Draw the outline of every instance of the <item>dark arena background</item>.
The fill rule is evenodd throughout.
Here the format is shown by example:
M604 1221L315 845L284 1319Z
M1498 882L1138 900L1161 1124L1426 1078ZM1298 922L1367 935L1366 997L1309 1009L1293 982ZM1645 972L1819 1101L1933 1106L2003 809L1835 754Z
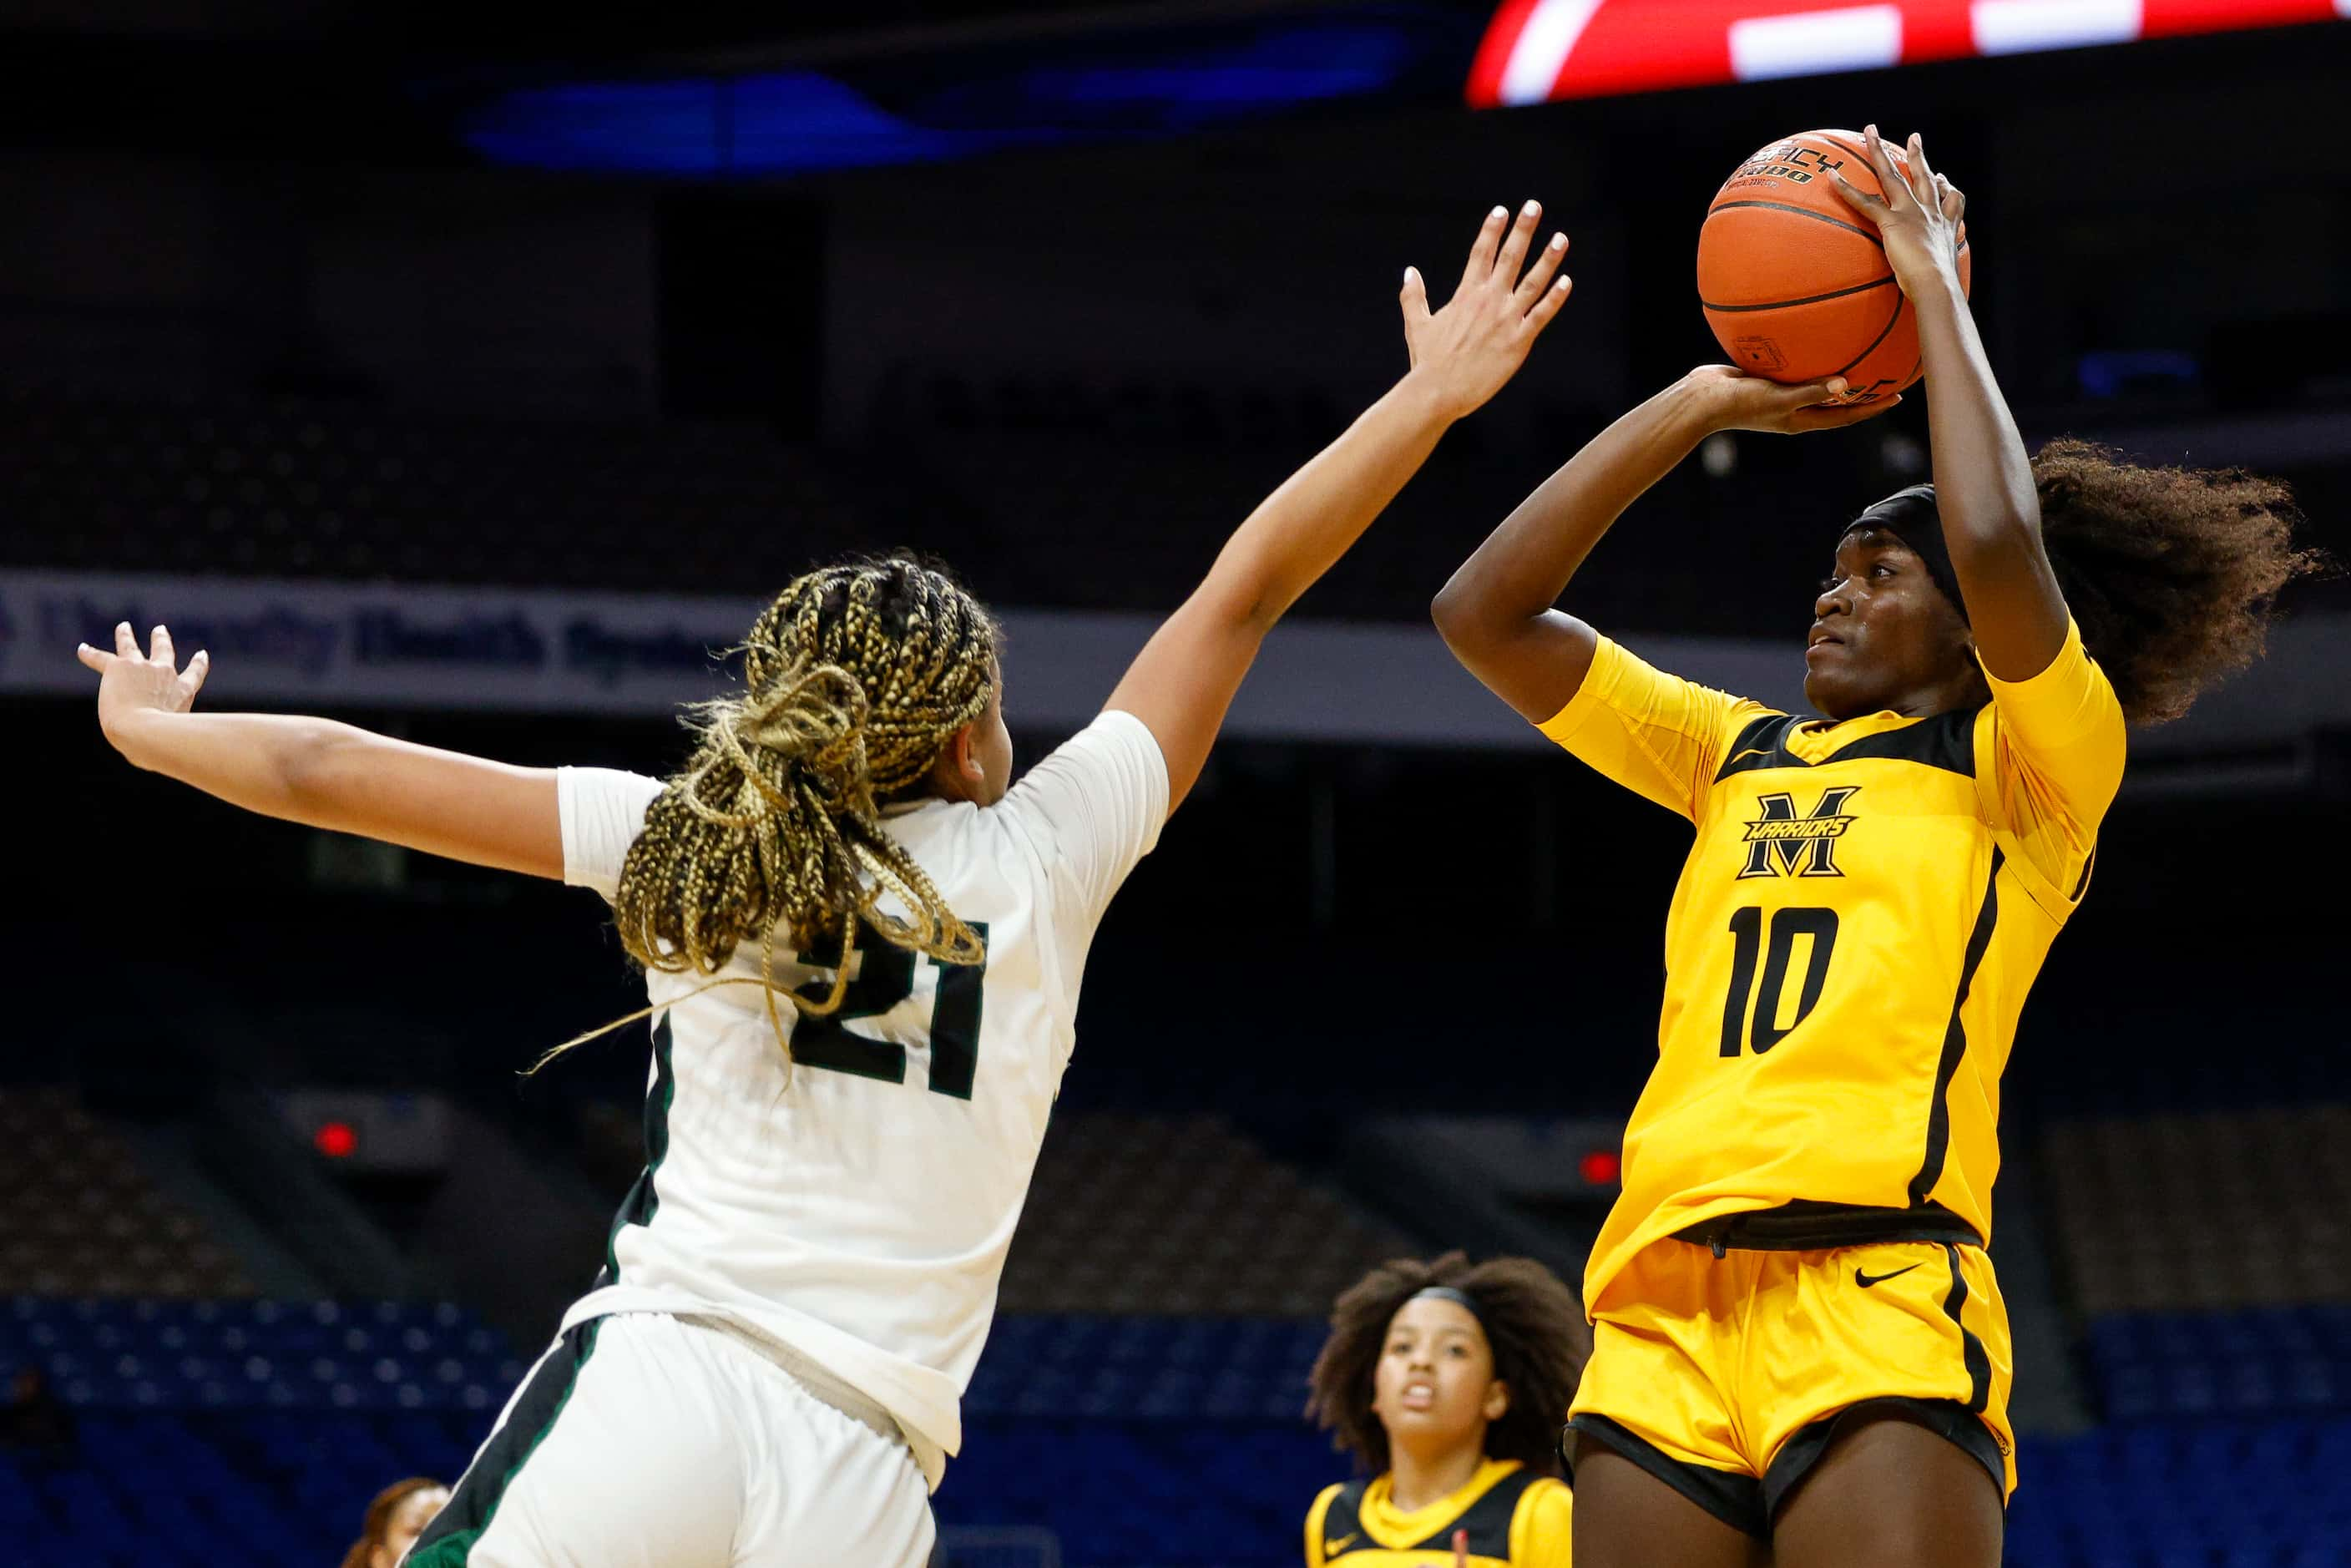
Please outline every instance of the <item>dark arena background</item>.
M127 617L213 653L205 705L319 712L521 763L674 767L677 705L713 690L711 658L789 576L843 551L911 546L949 560L1008 623L1006 710L1024 764L1079 727L1249 507L1404 370L1395 280L1414 262L1441 294L1484 212L1535 195L1573 239L1574 298L1516 382L1469 422L1270 643L1191 802L1116 904L1092 951L1080 1033L935 1514L957 1568L1269 1568L1298 1562L1301 1518L1345 1463L1301 1416L1332 1295L1385 1256L1531 1252L1573 1281L1615 1184L1617 1136L1654 1054L1662 921L1687 829L1547 747L1451 663L1427 623L1430 596L1503 513L1616 413L1718 351L1697 306L1692 254L1708 195L1749 151L1811 125L1917 130L1970 197L1976 316L2028 442L2082 434L2146 460L2253 467L2293 482L2318 544L2351 545L2351 179L2339 118L2351 51L2341 0L1515 0L880 1L532 10L354 0L11 0L0 8L0 649L11 997L0 1068L0 1371L13 1378L0 1465L0 1560L30 1564L333 1563L379 1488L406 1474L454 1479L589 1275L643 1155L643 1030L621 1031L525 1081L540 1051L643 1000L596 898L245 816L124 765L103 742L74 647ZM2007 1558L2029 1568L2312 1568L2351 1562L2351 1046L2342 1003L2351 856L2351 593L2339 580L2297 587L2267 658L2177 725L2139 734L2087 904L2054 948L2007 1072L1997 1259L2015 1328L2021 1469ZM1834 522L1926 471L1924 398L1827 436L1719 435L1620 523L1577 585L1585 614L1676 666L1788 701Z

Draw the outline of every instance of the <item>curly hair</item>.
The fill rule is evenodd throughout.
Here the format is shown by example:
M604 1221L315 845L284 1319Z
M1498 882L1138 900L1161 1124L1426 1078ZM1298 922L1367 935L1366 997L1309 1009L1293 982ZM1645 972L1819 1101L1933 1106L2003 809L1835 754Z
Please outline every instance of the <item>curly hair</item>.
M977 600L941 570L904 557L845 561L805 574L789 584L754 624L743 646L745 690L697 706L689 719L698 749L653 801L623 861L613 905L623 949L647 970L717 977L745 940L760 942L767 1009L779 1045L790 1056L778 1000L819 1017L842 1005L860 928L950 965L976 965L986 956L978 936L947 906L934 883L883 824L882 807L918 795L955 732L984 715L994 689L998 629ZM799 952L840 950L831 993L820 1001L780 988L772 977L778 930ZM877 906L885 894L894 896L904 918ZM544 1061L617 1023L559 1046Z
M1474 1265L1458 1249L1428 1261L1395 1259L1374 1270L1337 1299L1330 1320L1332 1331L1311 1370L1306 1414L1318 1427L1332 1430L1334 1449L1353 1454L1363 1471L1375 1475L1390 1468L1390 1447L1385 1428L1373 1409L1375 1373L1394 1316L1416 1293L1434 1285L1459 1290L1475 1301L1491 1351L1496 1377L1510 1389L1509 1409L1487 1428L1484 1450L1489 1458L1519 1460L1535 1473L1558 1475L1558 1437L1592 1343L1580 1300L1550 1269L1529 1258L1497 1258Z
M2262 654L2276 595L2289 581L2329 567L2322 552L2297 547L2293 535L2301 519L2287 485L2237 469L2202 470L2135 465L2097 444L2066 437L2047 443L2032 460L2045 549L2087 651L2104 668L2130 722L2155 725L2182 716L2200 692Z

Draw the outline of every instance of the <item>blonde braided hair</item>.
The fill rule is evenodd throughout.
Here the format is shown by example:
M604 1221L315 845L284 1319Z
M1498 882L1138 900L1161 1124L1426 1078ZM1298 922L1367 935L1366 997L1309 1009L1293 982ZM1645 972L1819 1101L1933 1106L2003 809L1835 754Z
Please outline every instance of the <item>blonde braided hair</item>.
M779 994L801 1013L822 1017L842 1005L861 924L893 944L953 965L976 965L986 956L979 936L947 906L933 881L883 824L881 807L919 794L949 739L985 712L994 686L997 627L977 601L946 574L907 558L856 560L809 572L789 584L756 622L744 644L744 693L697 706L688 722L701 741L693 758L653 802L622 866L614 906L623 948L648 970L717 977L745 939L758 938L768 1017L789 1061L789 1036L777 1005ZM841 953L829 997L817 1003L776 985L772 964L778 928L801 953L838 936ZM902 919L876 906L887 894L908 912Z

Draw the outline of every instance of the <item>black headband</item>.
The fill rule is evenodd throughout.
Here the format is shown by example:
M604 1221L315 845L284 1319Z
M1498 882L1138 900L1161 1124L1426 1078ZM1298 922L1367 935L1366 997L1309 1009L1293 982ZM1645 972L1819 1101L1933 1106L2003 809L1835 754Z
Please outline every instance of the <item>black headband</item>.
M1892 534L1921 559L1933 580L1964 619L1965 609L1944 538L1933 484L1913 485L1874 504L1840 530L1839 539L1858 529L1869 528Z
M1482 1333L1487 1328L1485 1317L1478 1302L1468 1293L1455 1287L1441 1285L1430 1285L1416 1292L1407 1301L1426 1299L1448 1301L1462 1307L1477 1320Z

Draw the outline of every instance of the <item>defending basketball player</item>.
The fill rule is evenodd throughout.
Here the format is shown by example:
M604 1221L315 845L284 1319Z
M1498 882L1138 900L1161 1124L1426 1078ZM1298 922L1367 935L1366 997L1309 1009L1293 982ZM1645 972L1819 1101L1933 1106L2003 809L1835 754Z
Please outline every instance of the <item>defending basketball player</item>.
M698 713L695 756L668 781L596 768L525 769L420 747L314 718L190 713L208 660L180 672L162 627L143 655L126 624L110 653L86 647L105 734L131 760L259 813L593 889L612 903L622 946L644 967L653 1023L645 1170L614 1223L595 1289L575 1305L413 1555L412 1566L922 1564L935 1538L926 1495L960 1444L959 1403L990 1325L998 1277L1065 1065L1088 946L1112 896L1197 779L1228 705L1269 628L1350 547L1459 420L1506 383L1567 298L1563 235L1538 248L1532 202L1514 220L1499 207L1485 222L1451 301L1432 314L1418 272L1407 269L1401 298L1411 370L1240 525L1199 587L1151 638L1090 726L1013 784L994 622L951 578L909 559L852 560L787 586L747 637L743 691Z
M1823 430L1885 409L1814 407L1835 382L1790 388L1707 366L1617 421L1520 507L1455 575L1433 607L1445 639L1469 670L1562 747L1696 827L1670 913L1659 1060L1627 1126L1622 1196L1596 1241L1584 1281L1595 1337L1571 1423L1578 1568L1997 1564L2013 1480L2007 1322L1988 1256L2000 1078L2023 999L2054 936L2089 888L2098 826L2123 777L2126 725L2177 718L2204 686L2258 655L2274 594L2316 562L2293 546L2286 490L2255 476L2136 467L2075 441L2053 443L2029 462L1970 317L1954 257L1964 200L1910 140L1904 171L1872 127L1865 140L1885 197L1839 185L1876 231L1920 326L1935 476L1823 531L1834 566L1813 607L1804 690L1820 720L1788 716L1659 672L1552 605L1616 517L1715 430Z
M1375 1269L1337 1298L1331 1333L1312 1369L1308 1412L1365 1475L1322 1490L1309 1511L1305 1530L1305 1568L1569 1568L1573 1498L1558 1476L1557 1430L1566 1416L1591 1340L1576 1297L1551 1270L1529 1258L1498 1258L1474 1266L1457 1251L1426 1262L1402 1259Z

